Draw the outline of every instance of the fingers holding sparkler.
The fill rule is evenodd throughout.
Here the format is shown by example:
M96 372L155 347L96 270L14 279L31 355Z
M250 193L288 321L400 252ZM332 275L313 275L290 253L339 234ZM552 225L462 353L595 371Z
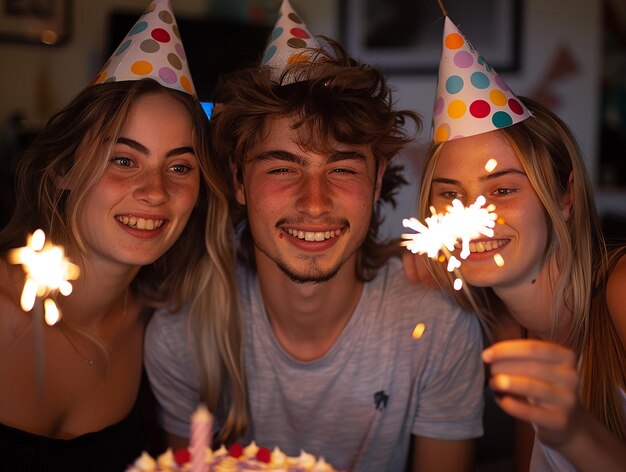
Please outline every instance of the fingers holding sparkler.
M579 399L579 377L576 364L576 356L572 350L556 344L534 339L501 341L483 351L483 360L490 365L490 386L497 394L497 402L506 412L519 419L533 423L539 436L545 444L556 446L569 440L580 425L579 421L583 412Z

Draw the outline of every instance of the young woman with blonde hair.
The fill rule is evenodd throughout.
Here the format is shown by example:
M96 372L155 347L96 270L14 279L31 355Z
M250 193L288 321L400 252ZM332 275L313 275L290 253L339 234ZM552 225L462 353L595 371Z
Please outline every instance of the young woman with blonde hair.
M626 286L626 247L608 248L604 241L592 194L592 189L576 141L562 120L534 101L521 99L532 115L517 124L500 129L434 144L426 160L420 195L420 214L428 216L431 205L441 212L455 198L469 206L479 194L495 205L499 220L493 238L477 238L470 245L471 254L460 266L465 288L459 292L452 288L452 277L441 264L428 259L427 263L437 279L463 307L473 310L496 332L510 316L519 325L524 339L496 343L484 350L483 359L491 368L490 386L497 394L497 403L510 415L533 424L536 434L530 470L622 470L626 461L626 306L620 299ZM484 168L489 159L497 160L497 167L490 172ZM494 262L494 254L502 255L505 264L499 268Z
M234 280L234 253L225 182L208 157L206 140L208 121L196 97L147 79L90 85L66 107L54 115L22 160L19 174L17 206L11 220L0 234L0 412L0 470L121 471L147 447L142 437L142 370L144 329L153 307L180 306L191 299L191 326L205 377L202 399L210 409L226 408L228 418L219 431L220 437L236 437L246 428L247 418L245 384L241 362L240 330ZM24 245L27 235L41 227L51 242L64 247L67 257L81 268L71 296L56 298L64 316L56 326L36 326L31 314L23 312L18 303L25 275L20 266L10 264L6 257L8 250ZM220 394L228 390L225 404L220 404ZM41 364L35 352L45 352Z

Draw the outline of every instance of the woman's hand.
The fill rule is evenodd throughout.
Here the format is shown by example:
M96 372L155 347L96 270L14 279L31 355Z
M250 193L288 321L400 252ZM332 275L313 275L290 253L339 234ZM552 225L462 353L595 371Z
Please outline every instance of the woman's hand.
M414 254L407 250L402 254L404 271L407 278L412 284L421 284L427 287L434 288L439 288L439 285L431 274L426 265L426 255Z
M497 343L483 351L483 360L491 366L490 386L496 394L496 400L503 410L512 416L534 424L538 436L544 444L556 448L566 445L575 435L581 425L586 414L578 398L579 380L574 353L569 349L556 344L538 340L512 340Z

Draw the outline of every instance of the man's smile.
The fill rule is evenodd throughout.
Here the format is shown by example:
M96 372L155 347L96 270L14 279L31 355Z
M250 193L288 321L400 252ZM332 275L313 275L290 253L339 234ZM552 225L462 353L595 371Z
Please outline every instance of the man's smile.
M315 232L298 230L293 228L287 228L286 230L288 234L302 240L309 241L321 241L325 240L330 239L341 234L341 230L323 231L317 231Z

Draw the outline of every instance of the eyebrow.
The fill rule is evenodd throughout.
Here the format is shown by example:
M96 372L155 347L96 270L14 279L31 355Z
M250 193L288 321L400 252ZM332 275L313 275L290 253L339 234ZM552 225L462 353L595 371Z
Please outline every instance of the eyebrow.
M308 159L304 156L287 151L281 150L269 150L258 154L251 160L261 161L265 161L273 159L294 163L305 167L309 165ZM362 153L355 151L338 151L334 150L329 156L326 156L325 161L326 164L347 160L361 161L365 161L365 157Z
M116 143L125 145L145 155L149 155L150 153L149 149L142 144L135 140L128 138L123 137L119 137ZM189 153L195 155L193 147L189 146L183 146L169 150L166 154L166 157L171 157Z
M480 177L479 176L479 181L487 181L499 178L508 175L519 175L524 177L528 177L523 171L512 168L504 169L500 171L496 172L489 173ZM461 183L460 181L453 179L439 177L437 178L433 178L431 182L460 185Z

